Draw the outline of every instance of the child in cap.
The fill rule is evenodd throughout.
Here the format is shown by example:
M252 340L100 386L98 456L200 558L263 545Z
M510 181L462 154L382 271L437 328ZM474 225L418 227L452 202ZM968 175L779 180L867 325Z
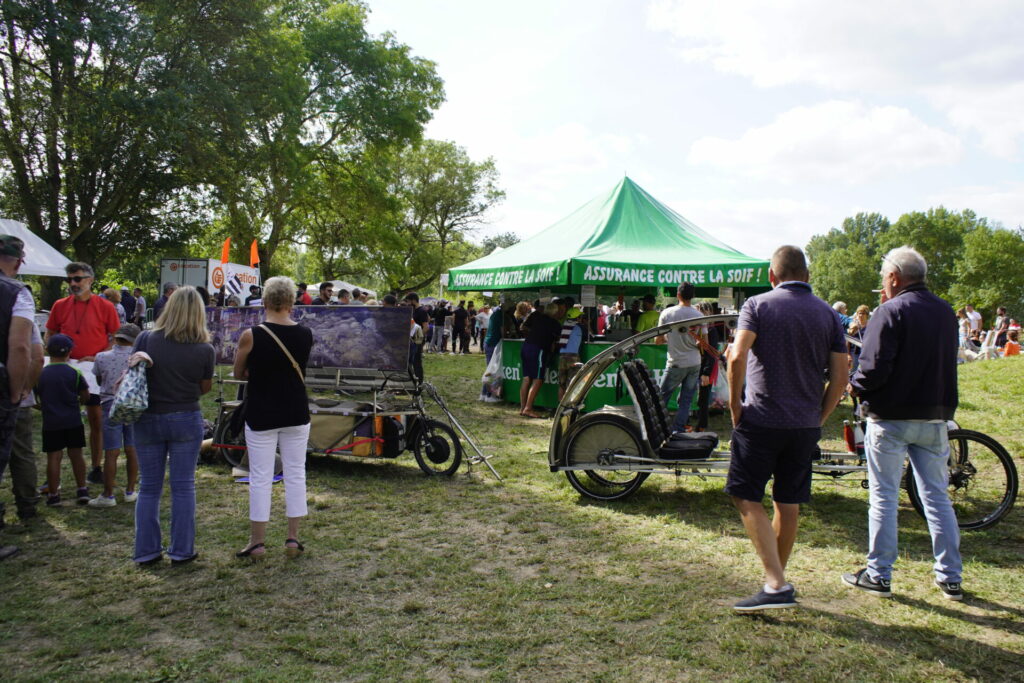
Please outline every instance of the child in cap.
M90 500L86 480L86 464L82 454L85 443L85 435L80 406L89 400L89 387L80 371L66 362L74 344L69 335L55 334L49 339L46 349L51 361L42 371L37 385L43 420L42 431L42 446L47 455L47 469L48 495L46 503L50 506L60 505L61 500L59 492L61 461L64 449L67 449L77 487L76 497L79 504L87 504Z
M110 414L117 387L127 368L133 345L141 330L135 324L124 324L114 333L114 347L96 355L92 371L100 385L100 399L103 417L104 487L103 493L88 502L91 507L110 507L116 505L114 487L116 482L117 460L123 446L127 462L126 484L124 491L124 502L129 503L137 499L136 485L138 477L138 467L133 424L115 424L110 421Z

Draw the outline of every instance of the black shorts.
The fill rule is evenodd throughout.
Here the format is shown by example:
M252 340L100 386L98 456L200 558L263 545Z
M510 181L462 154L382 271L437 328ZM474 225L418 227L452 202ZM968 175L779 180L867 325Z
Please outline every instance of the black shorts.
M772 496L775 502L785 504L797 504L809 502L811 483L811 465L818 452L818 443L821 433L820 428L776 429L744 424L741 417L741 423L732 431L731 458L725 490L730 496L751 501L762 501L768 479L774 477Z
M89 398L84 405L89 406L97 406L101 405L101 398L99 394L94 394L90 393Z
M84 448L86 444L85 436L84 425L79 425L72 428L42 431L42 445L43 451L47 453L61 451L67 448Z

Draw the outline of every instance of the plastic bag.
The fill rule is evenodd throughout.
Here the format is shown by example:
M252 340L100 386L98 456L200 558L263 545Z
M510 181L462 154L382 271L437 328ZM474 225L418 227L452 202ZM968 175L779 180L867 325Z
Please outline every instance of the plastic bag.
M502 361L502 346L500 343L495 347L494 351L482 377L482 386L479 400L486 402L500 402L502 399L503 373Z

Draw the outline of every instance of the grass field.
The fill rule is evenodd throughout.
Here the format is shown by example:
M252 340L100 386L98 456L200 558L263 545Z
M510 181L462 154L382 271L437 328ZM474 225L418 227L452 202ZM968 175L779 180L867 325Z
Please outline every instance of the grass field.
M247 492L222 464L199 467L198 561L189 566L137 569L131 561L132 507L44 509L31 524L11 523L2 538L23 547L23 555L0 564L0 677L9 680L97 679L190 680L426 679L617 680L1023 680L1024 668L1024 501L996 528L963 535L966 601L950 604L931 583L928 530L907 503L901 513L901 553L890 602L842 586L840 573L862 566L866 543L866 497L857 480L816 483L789 569L802 606L767 617L734 616L730 604L756 590L762 580L758 562L720 482L653 476L630 501L598 505L582 499L545 464L549 421L521 419L515 406L477 403L483 357L427 357L427 374L485 449L505 479L501 484L480 467L447 480L424 478L410 454L393 461L314 457L308 466L311 513L302 536L308 552L296 561L284 557L283 491L277 490L266 559L256 565L233 558L247 537ZM1015 456L1024 453L1024 429L1019 425L1024 394L1024 360L1007 359L962 367L960 423L998 438ZM826 435L838 446L840 416L835 417ZM724 416L711 425L727 434Z

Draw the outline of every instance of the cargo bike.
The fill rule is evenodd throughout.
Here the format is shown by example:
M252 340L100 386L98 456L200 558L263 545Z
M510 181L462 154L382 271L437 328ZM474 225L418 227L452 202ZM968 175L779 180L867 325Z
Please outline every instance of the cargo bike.
M725 477L729 466L729 450L719 447L717 434L672 433L670 420L648 368L637 356L638 347L660 335L697 333L704 325L719 324L731 332L736 329L737 314L697 318L664 325L638 334L613 345L585 363L573 379L555 412L548 453L550 471L564 472L571 486L584 496L601 501L621 500L635 493L652 473L705 478ZM1002 445L986 434L962 428L950 421L949 491L961 529L983 529L995 524L1010 512L1018 494L1018 478L1013 459ZM847 451L821 450L811 466L814 478L837 480L848 477L860 477L860 485L867 489L866 464L862 442L857 436L864 426L856 413L843 424ZM629 394L632 406L610 406L588 413L582 412L586 395L599 377L614 371L619 388ZM914 509L923 516L923 508L910 464L906 465L904 484Z
M399 372L308 369L306 376L311 421L309 448L310 454L351 456L363 458L396 458L410 450L420 469L428 476L453 476L464 460L471 469L473 464L483 464L500 480L500 476L489 461L492 455L485 455L465 428L451 412L434 386ZM225 387L244 387L245 381L218 377L220 388L218 417L215 424L212 447L216 455L234 468L246 468L244 430L233 432L231 416L241 403L241 397L224 398ZM435 418L430 414L431 409L439 410L443 417ZM467 455L463 446L463 438L473 453Z

